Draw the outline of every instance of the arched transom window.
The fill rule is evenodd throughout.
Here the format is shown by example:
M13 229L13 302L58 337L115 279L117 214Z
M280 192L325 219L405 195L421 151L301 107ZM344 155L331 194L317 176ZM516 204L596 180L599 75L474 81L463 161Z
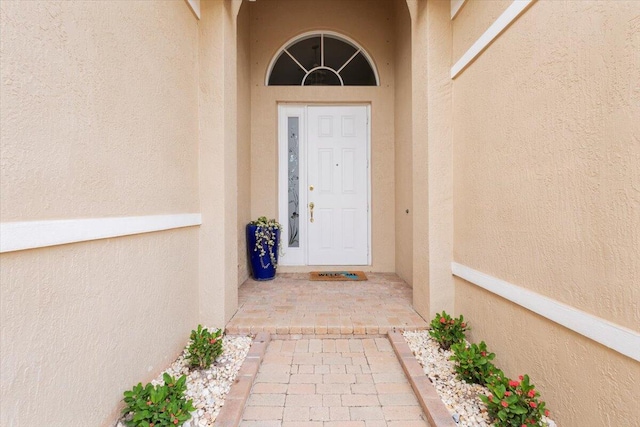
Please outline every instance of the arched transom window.
M267 76L267 85L292 85L313 86L328 85L351 86L377 86L379 82L377 73L369 56L362 47L345 37L334 33L322 32L315 32L302 35L287 43L273 58Z

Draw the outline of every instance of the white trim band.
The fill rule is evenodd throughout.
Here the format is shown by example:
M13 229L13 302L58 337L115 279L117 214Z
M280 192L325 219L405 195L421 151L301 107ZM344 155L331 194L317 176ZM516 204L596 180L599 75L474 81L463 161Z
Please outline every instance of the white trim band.
M453 79L481 54L496 38L532 4L536 0L515 0L478 39L453 66L451 69L451 78Z
M640 333L613 323L552 299L457 263L452 261L452 273L456 276L506 299L603 345L637 361L640 361Z
M187 2L197 18L200 19L201 17L201 9L200 0L187 0Z
M450 5L451 17L452 21L457 15L466 1L467 0L451 0Z
M128 217L114 217L82 219L14 222L0 223L0 253L45 247L86 241L117 237L201 225L202 221L201 214L197 213L184 214L140 216Z

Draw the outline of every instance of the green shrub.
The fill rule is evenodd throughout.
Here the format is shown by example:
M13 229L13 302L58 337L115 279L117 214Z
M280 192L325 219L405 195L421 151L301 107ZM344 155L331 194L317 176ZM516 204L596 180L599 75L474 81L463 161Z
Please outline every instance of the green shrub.
M464 321L462 315L458 318L452 319L444 310L441 314L436 314L435 318L431 321L429 335L437 341L442 349L447 350L454 344L464 342L465 338L464 332L469 329L467 325Z
M488 352L485 342L483 340L479 345L473 344L467 347L465 342L457 343L450 346L454 353L449 359L455 362L455 370L459 378L468 383L474 383L482 385L486 384L488 379L497 374L498 368L495 367L491 361L495 358L495 354Z
M487 384L490 394L487 396L481 394L479 397L487 406L489 415L494 421L496 427L543 427L541 419L543 414L548 416L548 412L545 408L545 402L538 400L539 394L535 389L534 385L530 384L528 375L520 376L519 381L511 380L500 374L492 378Z
M186 400L184 396L187 377L183 375L177 381L165 372L163 376L164 385L153 386L150 382L144 388L140 382L132 390L124 392L124 401L126 406L123 410L123 416L131 413L131 417L124 422L131 427L153 427L180 426L191 417L191 413L196 410L191 400Z
M222 330L218 329L212 333L207 328L203 328L199 324L197 330L192 330L190 337L191 341L187 349L187 353L186 357L191 367L202 369L208 368L223 352L222 339Z

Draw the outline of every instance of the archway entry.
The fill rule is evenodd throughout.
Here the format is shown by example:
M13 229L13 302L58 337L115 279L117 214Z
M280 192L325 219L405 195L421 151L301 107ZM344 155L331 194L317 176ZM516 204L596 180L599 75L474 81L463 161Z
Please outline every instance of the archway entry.
M369 265L371 261L370 244L371 240L370 199L370 109L368 105L291 105L283 104L278 107L279 173L279 220L284 227L282 234L284 254L279 262L283 265Z

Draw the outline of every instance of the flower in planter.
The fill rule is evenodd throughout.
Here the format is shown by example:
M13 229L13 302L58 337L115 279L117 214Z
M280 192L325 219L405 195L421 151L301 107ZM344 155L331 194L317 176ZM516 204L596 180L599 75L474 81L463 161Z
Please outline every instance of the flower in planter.
M262 267L266 268L270 265L264 263L263 258L268 252L270 261L273 266L277 268L277 261L276 254L283 248L280 239L278 243L278 248L275 248L275 244L277 233L282 230L281 224L274 219L269 219L265 216L261 216L256 220L250 222L250 225L256 226L255 233L255 245L253 250L258 253Z

